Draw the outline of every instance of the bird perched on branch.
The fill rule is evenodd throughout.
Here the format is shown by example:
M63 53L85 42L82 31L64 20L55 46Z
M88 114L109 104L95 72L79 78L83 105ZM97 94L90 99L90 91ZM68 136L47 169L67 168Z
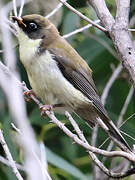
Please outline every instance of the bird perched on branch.
M53 108L54 111L61 113L67 111L76 113L79 117L86 121L92 127L94 127L99 117L102 119L102 123L106 126L107 131L109 135L122 149L121 144L127 149L131 149L130 148L122 136L119 131L113 123L108 116L106 111L97 93L92 77L92 72L87 64L67 41L60 36L58 31L54 25L47 19L39 15L33 14L31 15L27 15L20 18L14 16L12 19L18 23L18 34L19 46L20 58L27 72L28 76L32 89L36 95L36 96L40 98L45 105L45 106L41 109L45 111Z

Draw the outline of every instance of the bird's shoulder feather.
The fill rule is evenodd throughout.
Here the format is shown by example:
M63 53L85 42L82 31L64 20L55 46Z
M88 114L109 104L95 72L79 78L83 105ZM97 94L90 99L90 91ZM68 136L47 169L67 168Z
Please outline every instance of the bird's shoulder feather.
M88 65L87 64L80 56L65 40L61 38L61 39L52 46L48 47L48 51L51 53L53 58L57 63L59 67L59 68L64 76L72 85L83 93L89 100L93 102L93 104L99 115L104 116L102 117L108 118L107 112L102 104L100 99L98 95L97 94L96 88L92 78L92 72ZM64 44L62 43L64 40Z

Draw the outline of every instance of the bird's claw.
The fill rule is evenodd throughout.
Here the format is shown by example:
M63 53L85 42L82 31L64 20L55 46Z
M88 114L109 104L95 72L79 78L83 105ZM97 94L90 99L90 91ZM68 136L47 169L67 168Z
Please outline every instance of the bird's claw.
M46 116L46 111L51 111L53 109L53 105L43 105L39 107L41 111L41 116Z
M30 100L31 102L31 97L29 96L33 95L36 96L34 92L32 91L34 90L27 90L29 91L25 91L24 94L25 100L29 102Z

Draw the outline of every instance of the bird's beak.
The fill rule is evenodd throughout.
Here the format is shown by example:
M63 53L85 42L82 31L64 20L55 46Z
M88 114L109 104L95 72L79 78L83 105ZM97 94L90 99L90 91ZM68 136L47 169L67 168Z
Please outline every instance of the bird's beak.
M13 16L11 17L13 21L18 23L18 25L22 25L26 27L26 25L27 24L23 23L23 19L20 17Z

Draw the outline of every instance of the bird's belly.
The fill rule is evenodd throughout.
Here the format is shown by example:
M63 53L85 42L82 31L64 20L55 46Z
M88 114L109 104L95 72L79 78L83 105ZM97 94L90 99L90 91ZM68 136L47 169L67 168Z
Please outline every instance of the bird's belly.
M43 103L48 104L57 104L61 103L57 96L57 91L53 84L51 79L50 77L48 72L48 74L39 70L39 72L37 72L38 70L34 71L32 73L28 73L29 80L33 90L37 96L41 99ZM55 88L55 92L54 89L54 87Z
M61 104L66 105L64 106L69 108L65 110L73 109L77 108L75 107L83 103L85 103L89 101L82 93L75 88L74 87L70 82L66 80L64 76L63 76L56 63L51 57L51 55L46 53L46 57L45 55L40 57L41 58L35 61L37 62L32 64L30 69L27 69L27 71L30 83L32 87L32 88L38 97L42 100L44 104Z

